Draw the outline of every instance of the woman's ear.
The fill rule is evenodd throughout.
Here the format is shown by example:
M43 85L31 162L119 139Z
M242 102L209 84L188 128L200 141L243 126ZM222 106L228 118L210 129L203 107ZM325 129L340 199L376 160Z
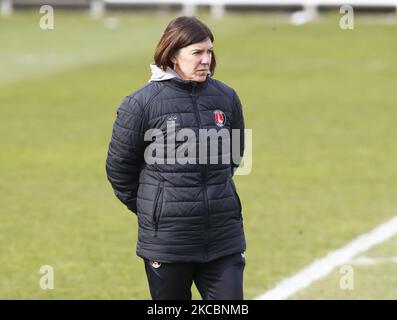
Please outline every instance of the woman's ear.
M174 53L170 58L171 61L174 65L177 64L176 53Z

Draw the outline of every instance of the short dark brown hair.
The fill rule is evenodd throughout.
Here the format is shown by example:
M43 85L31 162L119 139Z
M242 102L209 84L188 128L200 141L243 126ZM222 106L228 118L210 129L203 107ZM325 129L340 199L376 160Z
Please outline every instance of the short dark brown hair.
M204 41L208 38L214 43L214 36L208 27L198 19L194 17L181 16L172 20L168 25L162 35L157 45L154 56L154 61L157 66L165 71L167 67L173 68L173 64L170 58L175 55L179 49L183 48L192 44ZM214 73L216 64L216 59L213 51L210 66L211 77Z

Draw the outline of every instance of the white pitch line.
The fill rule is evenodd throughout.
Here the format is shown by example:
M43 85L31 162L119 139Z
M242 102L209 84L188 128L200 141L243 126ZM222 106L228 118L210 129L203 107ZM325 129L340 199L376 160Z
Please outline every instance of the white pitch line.
M306 287L329 274L334 268L347 263L355 256L368 250L372 247L385 241L397 234L397 215L390 220L380 225L371 231L358 237L343 247L327 254L326 256L313 262L313 263L292 276L283 280L272 289L255 298L257 300L281 300L289 297L298 291Z
M393 257L371 257L361 256L363 257L359 257L348 263L355 265L370 265L389 264L397 264L397 256Z

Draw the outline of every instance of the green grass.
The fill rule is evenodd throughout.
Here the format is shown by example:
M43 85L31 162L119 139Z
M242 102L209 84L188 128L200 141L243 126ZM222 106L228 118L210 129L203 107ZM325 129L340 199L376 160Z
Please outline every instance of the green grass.
M382 20L356 19L354 31L340 31L337 16L330 15L315 23L299 27L290 26L284 17L261 15L229 15L219 22L200 16L214 31L218 65L215 77L236 88L243 103L247 128L253 128L253 169L250 175L235 178L244 208L244 219L248 244L245 283L246 298L252 298L329 251L337 248L395 214L397 206L397 144L396 140L397 100L397 59L396 24ZM103 20L92 20L85 14L56 12L54 31L41 31L38 26L39 15L35 12L26 12L0 19L0 220L0 298L37 299L145 299L149 297L142 260L135 256L136 220L116 199L106 179L104 165L116 109L123 97L147 83L155 45L171 15L119 14L120 28L113 30L106 29ZM40 290L40 266L49 264L55 268L55 290ZM386 279L379 285L383 287L371 295L390 298L391 282ZM309 298L328 298L323 290L317 290ZM365 290L358 286L354 292Z
M396 257L397 247L397 237L370 250L362 256L379 259L379 262L373 265L357 265L351 262L345 263L353 268L353 287L350 289L341 289L340 284L341 278L347 274L338 268L325 278L312 284L308 289L305 289L292 297L292 299L335 299L339 300L344 299L367 299L375 300L378 299L388 299L397 300L397 264L390 261L390 258Z

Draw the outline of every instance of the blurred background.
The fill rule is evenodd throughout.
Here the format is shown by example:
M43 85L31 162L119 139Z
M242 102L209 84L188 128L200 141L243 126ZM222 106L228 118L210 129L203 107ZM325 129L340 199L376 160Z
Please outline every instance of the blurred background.
M44 1L0 0L0 299L150 299L143 261L134 254L137 232L136 218L115 197L105 175L105 158L118 105L124 97L147 83L155 46L168 22L179 14L195 15L209 26L215 36L214 46L218 63L214 77L236 89L243 104L246 126L253 130L253 168L249 175L236 177L235 182L242 201L247 242L245 282L245 298L253 299L326 254L341 247L397 214L397 26L396 1L350 1L354 9L354 25L346 29L346 18L339 1L211 1L128 1L50 0ZM338 269L288 298L297 299L397 299L397 237L392 237L347 263L354 267L354 289L341 289ZM42 290L40 267L48 264L54 269L54 290ZM54 29L40 29L40 21L48 12L40 12L41 5L51 5L54 10ZM200 298L194 288L194 299Z

